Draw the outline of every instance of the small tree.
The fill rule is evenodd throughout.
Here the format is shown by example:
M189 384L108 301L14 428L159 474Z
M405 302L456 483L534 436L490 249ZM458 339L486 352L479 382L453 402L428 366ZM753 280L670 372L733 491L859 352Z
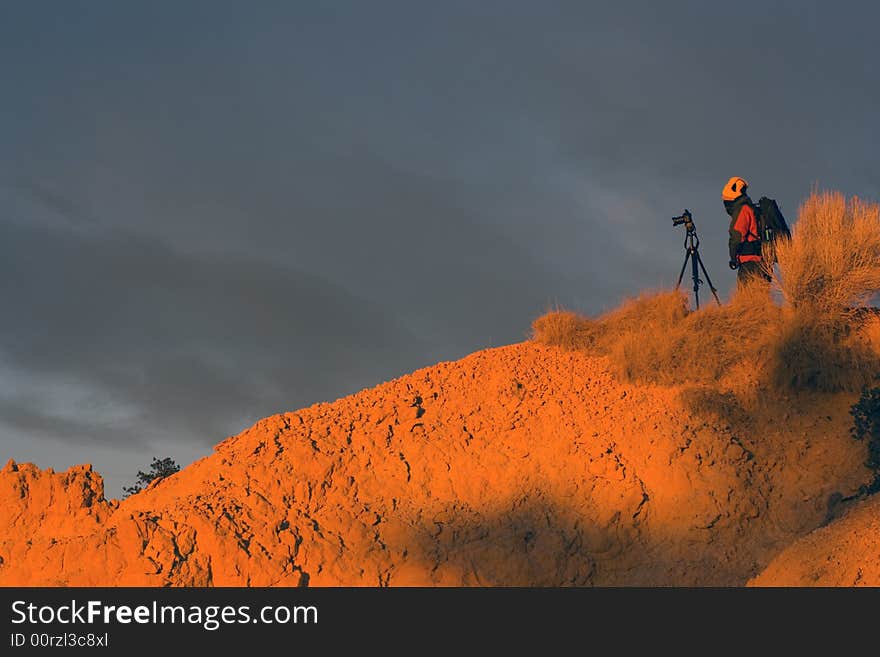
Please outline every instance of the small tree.
M180 467L172 458L168 457L161 459L153 457L149 472L138 471L136 483L131 486L124 486L123 489L126 497L140 492L156 479L161 479L169 476L179 471Z

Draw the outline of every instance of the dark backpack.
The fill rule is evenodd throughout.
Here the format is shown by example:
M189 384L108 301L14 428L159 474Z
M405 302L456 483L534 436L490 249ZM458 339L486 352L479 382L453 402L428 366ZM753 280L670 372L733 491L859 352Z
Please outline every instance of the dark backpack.
M762 196L754 207L761 246L761 254L767 262L777 262L776 251L776 241L783 239L790 239L791 232L775 200Z
M766 197L761 197L756 206L756 219L758 227L760 240L764 243L772 243L781 238L790 239L791 235L789 227L780 210L776 201Z

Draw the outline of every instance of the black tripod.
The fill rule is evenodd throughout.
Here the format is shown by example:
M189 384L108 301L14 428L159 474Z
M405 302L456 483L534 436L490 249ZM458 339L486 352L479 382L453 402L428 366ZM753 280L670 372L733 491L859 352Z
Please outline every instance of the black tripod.
M696 232L695 225L692 220L689 212L685 211L685 213L678 223L685 223L687 232L684 244L686 251L684 262L675 289L679 289L688 261L690 258L692 268L693 290L695 295L696 307L699 310L699 287L704 282L700 279L698 268L701 270L718 305L721 306L720 300L703 263L699 254L698 248L700 243ZM681 218L673 218L673 224L676 225L676 220Z

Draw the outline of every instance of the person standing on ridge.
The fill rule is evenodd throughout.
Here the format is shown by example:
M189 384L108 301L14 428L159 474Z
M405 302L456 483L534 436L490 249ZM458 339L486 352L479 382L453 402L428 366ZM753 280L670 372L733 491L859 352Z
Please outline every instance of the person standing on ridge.
M738 271L738 286L742 287L747 281L764 276L759 233L754 207L747 193L748 183L741 177L731 177L722 189L722 199L726 211L730 216L729 238L730 268Z

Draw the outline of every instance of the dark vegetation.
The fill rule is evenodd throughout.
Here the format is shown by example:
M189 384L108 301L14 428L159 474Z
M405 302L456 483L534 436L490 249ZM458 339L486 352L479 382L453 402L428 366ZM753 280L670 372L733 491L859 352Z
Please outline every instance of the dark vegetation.
M880 387L875 387L870 389L866 388L862 393L857 403L853 405L851 411L854 421L852 432L854 439L861 440L867 438L868 446L868 456L865 464L874 474L873 481L863 488L863 493L872 494L880 491Z
M180 471L180 467L175 461L169 457L161 459L154 456L148 472L138 470L136 481L133 485L122 487L126 497L140 492L148 486L152 481L164 478L176 473Z

